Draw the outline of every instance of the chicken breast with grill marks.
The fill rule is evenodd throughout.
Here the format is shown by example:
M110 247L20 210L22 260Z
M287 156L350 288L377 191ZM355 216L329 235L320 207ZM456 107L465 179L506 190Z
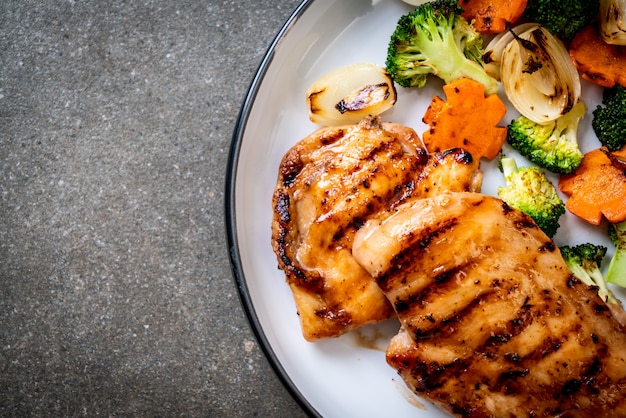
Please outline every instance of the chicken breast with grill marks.
M479 190L482 178L478 161L474 161L469 153L459 149L430 155L424 151L417 135L412 129L391 123L381 123L379 118L368 118L357 125L323 128L297 143L282 159L273 199L272 246L294 296L304 336L309 341L338 336L361 326L386 320L395 315L392 307L367 271L354 260L351 252L354 233L370 218L383 218L393 212L396 206L410 199L434 195L446 190L459 191Z
M571 275L557 247L525 214L510 207L499 199L476 193L446 193L435 197L418 200L400 206L394 214L381 221L368 222L355 234L353 256L373 276L394 307L401 322L401 332L392 339L387 351L387 361L417 394L432 401L456 417L626 417L626 330L597 295L596 289L585 285Z

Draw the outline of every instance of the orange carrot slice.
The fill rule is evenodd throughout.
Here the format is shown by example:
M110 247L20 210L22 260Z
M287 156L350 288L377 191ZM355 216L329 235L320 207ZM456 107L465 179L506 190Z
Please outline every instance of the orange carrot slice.
M470 23L473 19L473 25L479 33L488 34L499 33L505 31L508 24L514 23L522 16L527 4L527 0L514 0L508 1L486 0L459 0L459 4L463 9L463 15Z
M626 46L610 45L603 41L592 24L578 32L571 42L569 48L569 53L575 65L581 72L582 78L599 85L610 88L617 84L626 86Z
M423 134L423 142L428 152L443 151L453 148L462 148L471 153L474 158L478 159L484 157L490 160L497 156L506 138L506 127L497 125L506 113L506 106L496 94L485 97L484 86L479 82L466 78L461 78L448 84L443 87L446 97L446 101L437 96L433 97L429 106L423 118L423 122L429 125L430 129Z
M572 213L594 225L599 225L604 217L611 223L616 223L626 220L626 172L613 165L608 156L600 148L586 153L579 167L574 173L560 176L558 188L569 197L566 203L566 208ZM617 156L626 159L626 146L612 153Z

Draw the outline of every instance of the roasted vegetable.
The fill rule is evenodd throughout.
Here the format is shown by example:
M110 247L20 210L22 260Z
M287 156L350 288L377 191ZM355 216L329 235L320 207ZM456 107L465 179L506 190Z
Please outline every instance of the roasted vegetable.
M524 156L534 163L554 173L567 174L577 169L583 158L583 154L578 145L578 128L580 120L586 115L586 105L581 99L569 112L553 121L542 124L536 123L523 116L512 121L507 128L507 142Z
M615 151L626 145L626 87L617 85L612 88L603 90L603 95L602 104L598 105L593 112L592 127L599 141L611 151Z
M555 188L546 175L539 167L530 166L518 168L515 159L501 155L499 163L504 176L505 186L498 189L497 195L510 206L520 210L530 216L544 233L550 237L554 236L559 227L559 219L565 212L565 207Z
M600 32L602 39L609 44L618 45L626 45L626 0L599 0L599 9Z
M610 88L617 84L626 86L626 46L611 45L602 40L595 25L589 25L579 31L569 45L569 53L575 65L581 73L582 78L599 85Z
M572 39L579 30L591 22L597 16L599 8L598 0L528 0L528 4L524 13L524 17L529 20L540 24L564 42L567 43Z
M610 158L600 149L595 149L585 154L583 160L578 168L574 173L560 176L558 187L563 193L569 196L566 202L566 208L575 215L594 225L600 225L604 216L610 223L616 223L626 220L626 171L614 165ZM626 146L620 150L614 152L617 158L626 158Z
M622 287L626 287L626 221L615 224L610 224L609 235L615 247L615 251L611 259L606 276L606 280L611 283L618 285Z
M505 48L509 43L515 39L517 35L531 29L535 29L538 25L535 23L523 23L516 26L494 36L487 45L481 59L483 67L488 74L500 81L502 55Z
M559 248L566 263L572 274L588 286L595 286L598 290L598 294L602 300L608 303L621 306L620 301L616 299L611 290L607 288L606 280L601 270L601 265L607 251L606 247L589 243L585 243L574 246L563 246Z
M393 107L396 101L396 90L393 82L384 68L372 63L357 63L338 68L324 75L315 81L306 92L306 98L309 110L309 117L312 122L326 126L356 123L367 116L376 116Z
M462 16L471 22L479 33L488 34L500 33L504 31L513 24L520 18L527 6L527 0L512 0L508 1L496 0L460 0L459 3L463 9Z
M453 148L462 148L469 152L476 159L483 157L490 159L496 158L506 137L506 128L497 125L506 113L506 106L496 94L485 97L484 86L479 82L466 78L461 78L443 86L446 97L445 101L437 96L432 98L431 103L423 117L423 122L429 125L430 129L424 133L422 138L425 146L429 152L444 151Z
M513 105L522 115L535 122L542 123L554 120L570 111L573 106L579 101L581 94L581 88L579 75L571 60L567 50L562 42L541 26L536 26L517 35L503 50L501 62L501 79L504 91Z
M446 84L464 77L475 80L483 84L487 94L497 93L498 85L496 80L487 75L479 62L484 49L482 37L461 15L461 9L455 0L435 0L421 5L411 12L401 17L398 22L389 42L386 61L386 67L393 80L403 87L424 87L430 74L440 77Z

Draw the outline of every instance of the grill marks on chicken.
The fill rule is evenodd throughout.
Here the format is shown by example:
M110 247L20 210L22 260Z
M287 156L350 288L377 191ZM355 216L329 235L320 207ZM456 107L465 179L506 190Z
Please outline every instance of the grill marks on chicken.
M371 276L354 259L351 252L354 235L369 218L383 219L393 213L398 205L411 199L434 195L446 190L459 191L478 190L481 180L478 161L474 161L466 151L458 150L429 155L422 148L418 137L412 129L368 118L358 125L322 128L298 143L287 152L280 164L278 179L273 198L272 246L295 299L304 337L309 341L337 336L363 325L382 321L395 315L392 307Z
M393 305L402 324L402 331L393 338L387 351L387 361L416 393L432 401L453 415L462 417L543 416L626 416L626 330L613 316L596 291L573 278L553 242L525 215L509 207L499 199L475 193L447 193L438 196L406 203L385 220L366 223L355 236L353 254L360 264L373 275Z

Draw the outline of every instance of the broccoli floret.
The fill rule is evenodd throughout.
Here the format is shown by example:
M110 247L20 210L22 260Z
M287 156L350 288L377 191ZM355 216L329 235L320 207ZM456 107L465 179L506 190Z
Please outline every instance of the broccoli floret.
M535 164L552 172L562 174L568 174L574 172L582 162L583 154L579 147L577 137L579 122L584 116L587 108L581 99L569 112L553 121L543 124L538 124L523 116L512 121L507 128L507 141L510 145Z
M447 83L463 77L469 78L484 84L486 94L495 94L498 90L497 81L486 73L480 64L480 58L484 51L482 38L470 24L461 16L462 10L456 0L438 0L422 4L416 9L400 18L389 42L386 61L386 69L394 81L403 87L424 87L430 74L437 76Z
M605 88L603 95L602 104L598 105L593 112L592 127L599 141L611 151L617 150L626 144L626 88L618 84L611 88Z
M610 225L609 235L616 248L608 268L606 276L607 281L622 287L626 287L626 221L622 221L622 222Z
M475 29L465 18L461 17L457 20L453 31L455 38L457 44L463 52L464 56L472 61L474 61L482 66L482 56L485 52L485 48L482 35L478 32Z
M498 188L498 196L510 206L522 211L531 217L546 235L553 237L559 227L558 219L565 213L565 204L558 195L554 186L539 167L524 167L518 168L515 159L503 155L499 162L506 184Z
M605 302L619 305L620 303L608 288L604 277L601 270L601 263L607 251L606 247L589 243L584 243L573 247L567 246L560 247L561 253L572 274L588 286L593 286L598 288L598 294Z
M524 16L529 20L541 24L553 34L561 39L564 43L571 41L577 32L592 21L597 16L599 9L599 0L529 0L525 9Z

